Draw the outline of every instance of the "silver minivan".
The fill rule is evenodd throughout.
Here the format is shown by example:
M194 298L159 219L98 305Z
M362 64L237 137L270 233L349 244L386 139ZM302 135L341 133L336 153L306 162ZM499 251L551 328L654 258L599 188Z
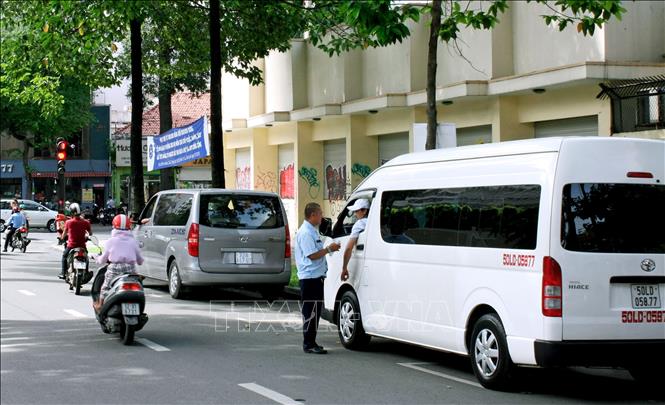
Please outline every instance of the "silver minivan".
M163 191L155 194L146 205L134 230L135 235L145 259L144 264L138 267L139 273L149 278L168 281L170 296L181 299L187 287L220 285L249 287L261 291L266 298L275 298L289 282L291 271L291 251L288 225L283 205L277 194L242 190L208 189L200 190L183 189Z

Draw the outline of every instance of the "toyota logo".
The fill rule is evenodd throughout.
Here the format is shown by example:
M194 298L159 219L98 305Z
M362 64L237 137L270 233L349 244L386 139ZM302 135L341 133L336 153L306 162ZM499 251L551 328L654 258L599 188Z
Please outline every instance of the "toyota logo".
M652 272L656 267L654 260L650 259L644 259L641 263L641 265L640 266L643 271L648 272Z
M247 237L249 236L244 236L240 237L240 242L245 243L247 243L249 238Z

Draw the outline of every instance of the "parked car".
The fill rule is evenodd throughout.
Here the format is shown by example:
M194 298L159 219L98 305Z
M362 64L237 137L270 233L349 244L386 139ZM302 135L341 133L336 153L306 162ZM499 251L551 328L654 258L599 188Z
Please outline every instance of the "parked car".
M57 215L57 211L52 210L32 200L18 200L19 204L23 205L23 211L31 228L46 228L51 232L56 232L56 225L55 220ZM11 211L10 202L13 200L0 200L0 232L4 231L6 222L11 215Z
M151 198L139 218L140 222L133 230L146 261L138 268L140 275L168 282L170 295L174 298L181 298L188 287L205 286L234 286L251 287L260 291L268 298L275 298L289 282L291 270L291 255L288 225L282 202L276 194L259 192L218 189L161 191Z
M665 141L593 137L571 137L508 142L407 154L389 161L364 180L351 195L348 205L363 197L371 202L366 229L359 236L349 267L350 280L341 282L342 255L327 256L329 272L325 288L325 317L337 324L341 343L348 348L360 348L374 335L468 356L477 379L487 388L499 389L507 387L514 366L614 366L627 368L636 379L657 382L663 379L661 364L652 360L653 353L665 353ZM344 208L329 235L346 247L353 219Z

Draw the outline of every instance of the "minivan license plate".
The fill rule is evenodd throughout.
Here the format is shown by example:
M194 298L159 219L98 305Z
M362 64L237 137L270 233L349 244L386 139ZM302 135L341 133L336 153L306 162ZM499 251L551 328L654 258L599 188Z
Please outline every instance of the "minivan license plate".
M140 315L139 304L135 303L122 303L122 314L125 315Z
M661 308L661 301L659 289L659 284L631 284L631 291L632 305L634 309L649 308Z
M236 252L235 256L235 260L236 264L252 264L252 253L250 252Z

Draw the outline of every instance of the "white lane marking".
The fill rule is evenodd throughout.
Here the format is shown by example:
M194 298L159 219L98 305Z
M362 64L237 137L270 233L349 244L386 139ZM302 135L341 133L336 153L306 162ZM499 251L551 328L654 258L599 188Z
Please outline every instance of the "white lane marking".
M150 296L156 298L160 298L164 297L162 295L154 294L150 293L152 294L147 294Z
M439 372L420 367L420 365L426 365L434 363L396 363L401 366L419 371L433 375L443 378L461 383L480 388L483 388L479 383L471 381Z
M35 296L36 294L30 291L21 289L22 290L18 290L18 292L24 295L29 296Z
M147 339L143 338L135 338L136 341L141 344L149 348L158 352L170 351L170 349L164 346L158 344Z
M284 395L255 383L244 383L242 384L238 384L239 386L263 396L272 400L280 404L287 405L302 405L302 403Z
M88 318L89 316L75 310L71 309L64 309L64 313L65 312L68 314L77 318Z
M0 339L3 342L11 341L24 340L28 340L31 338L27 337L11 337L7 338L3 337Z
M62 333L67 332L86 331L98 330L100 328L98 327L90 327L88 328L68 329L57 329L52 331L55 332Z
M5 332L4 331L0 332L3 335L1 336L10 335L22 334L25 332L19 331L15 331Z

